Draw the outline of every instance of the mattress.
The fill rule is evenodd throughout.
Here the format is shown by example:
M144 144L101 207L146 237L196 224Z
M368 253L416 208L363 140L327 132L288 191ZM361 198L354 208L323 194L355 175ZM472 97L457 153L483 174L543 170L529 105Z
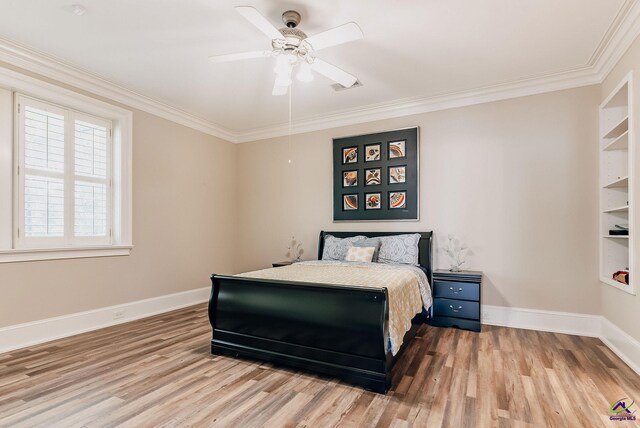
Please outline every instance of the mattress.
M431 289L426 275L423 270L416 266L390 264L354 262L326 261L307 261L293 264L289 266L261 270L235 275L242 277L272 280L302 282L380 288L386 288L388 294L389 316L389 339L385 349L395 355L400 349L404 335L411 327L411 320L424 309L429 309L432 303Z

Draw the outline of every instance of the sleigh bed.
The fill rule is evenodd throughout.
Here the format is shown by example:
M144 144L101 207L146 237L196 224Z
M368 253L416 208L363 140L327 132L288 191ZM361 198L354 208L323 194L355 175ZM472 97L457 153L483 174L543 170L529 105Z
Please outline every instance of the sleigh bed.
M419 326L429 314L425 309L413 318L410 329L405 333L399 349L394 355L385 347L389 340L389 293L387 288L275 280L213 274L208 313L213 330L211 353L248 357L316 372L332 376L377 392L385 393L390 387L392 367L414 336ZM432 271L432 232L418 232L421 236L418 246L420 267L431 285ZM342 238L360 235L375 237L400 234L391 232L320 232L318 258L322 257L326 235Z

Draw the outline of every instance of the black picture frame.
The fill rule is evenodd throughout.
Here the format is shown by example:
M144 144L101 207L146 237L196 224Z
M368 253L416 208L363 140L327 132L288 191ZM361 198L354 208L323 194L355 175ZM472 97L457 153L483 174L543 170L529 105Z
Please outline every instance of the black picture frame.
M381 192L373 192L369 193L365 193L364 208L366 210L378 210L382 209L382 196ZM373 204L371 200L369 199L373 197L377 198L377 203Z
M387 168L387 177L388 183L389 185L402 184L406 183L406 176L407 166L405 165L392 165ZM392 170L398 169L400 168L404 168L404 173L403 177L404 181L395 181L393 180L394 174L392 174Z
M380 161L381 157L382 144L383 143L379 142L378 143L368 144L364 146L364 161L368 163L369 162L376 162ZM373 149L377 151L377 155L369 155L369 149Z
M333 194L334 206L333 221L378 221L419 220L419 127L408 128L363 135L337 138L333 138L333 173L334 179ZM397 167L405 167L404 182L391 183L390 170ZM344 186L343 173L357 170L357 183L352 186ZM354 162L344 163L343 150L357 148L357 156ZM344 197L348 195L357 195L357 209L345 209ZM367 182L367 171L379 170L379 184ZM368 204L369 195L379 195L379 208L371 208ZM373 160L367 160L368 148L380 148L379 155Z
M346 189L352 189L357 188L360 182L360 176L361 178L360 172L356 169L350 168L352 169L347 169L342 171L342 187ZM352 184L347 184L347 178L346 174L350 173L354 173L355 171L355 182Z
M342 210L345 211L353 211L358 209L359 207L359 201L358 194L346 194L342 196Z
M357 163L358 163L359 158L358 154L359 150L357 146L346 147L346 146L341 149L341 161L342 165L353 165ZM346 154L346 152L351 149L355 149L355 151L351 151L352 154L355 154L355 157L351 161Z
M365 187L369 187L378 186L382 184L382 169L378 167L364 169L364 174L363 178ZM377 179L375 174L377 170ZM374 174L370 174L371 171Z

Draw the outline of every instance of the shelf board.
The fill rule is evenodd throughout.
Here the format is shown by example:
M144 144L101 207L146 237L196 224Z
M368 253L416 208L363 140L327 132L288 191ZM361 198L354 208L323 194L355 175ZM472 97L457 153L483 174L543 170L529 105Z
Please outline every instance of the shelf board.
M627 214L629 210L629 206L627 205L623 206L609 209L603 211L603 213L620 213L627 212Z
M612 286L626 292L630 294L635 295L634 289L631 285L627 285L614 280L612 278L608 278L603 276L601 276L600 280L602 282ZM630 281L633 283L633 280Z
M621 188L628 187L629 178L630 177L627 176L620 178L602 187L605 188Z
M604 238L615 239L629 239L629 235L606 235L602 237Z
M628 150L628 140L629 132L628 130L616 138L603 148L603 152L604 151Z
M601 138L616 138L620 136L624 133L628 131L628 116L626 116L618 123Z

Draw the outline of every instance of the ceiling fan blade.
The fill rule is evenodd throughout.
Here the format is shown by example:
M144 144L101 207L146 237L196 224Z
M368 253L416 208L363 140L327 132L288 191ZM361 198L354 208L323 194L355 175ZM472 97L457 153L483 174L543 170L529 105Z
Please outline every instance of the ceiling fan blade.
M274 86L272 91L272 95L277 96L279 96L286 95L288 91L289 87L290 86L281 86L276 83Z
M240 60L267 57L271 55L272 51L254 51L250 52L246 52L240 53L211 56L209 58L210 61L216 63L228 62Z
M312 46L315 51L337 45L360 39L365 36L359 26L353 22L348 23L309 37L304 40Z
M248 6L237 6L235 9L246 19L271 39L282 39L283 37L279 30L272 24L259 12L255 8Z
M347 88L352 86L357 81L356 77L333 65L316 57L314 61L315 62L311 63L311 68L317 72L325 76L334 81Z

